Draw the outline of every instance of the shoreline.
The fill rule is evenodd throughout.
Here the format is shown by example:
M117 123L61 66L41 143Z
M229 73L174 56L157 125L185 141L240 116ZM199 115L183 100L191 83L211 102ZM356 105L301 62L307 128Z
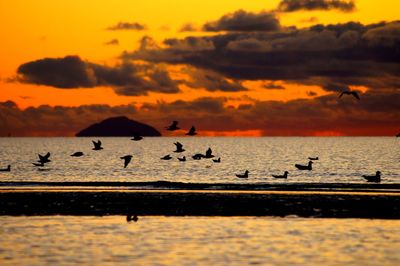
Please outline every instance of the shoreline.
M400 193L400 184L384 183L284 183L286 182L278 183L198 183L174 182L166 181L132 182L116 182L112 181L108 182L22 182L4 181L0 183L0 190L6 188L12 188L16 189L25 188L71 188L71 189L81 187L127 189L150 190L158 189L173 190L226 190L255 191L259 190L268 191L338 191L361 192L375 191L380 192L396 192Z
M141 216L150 215L173 216L277 216L282 217L295 215L300 217L321 218L358 218L381 219L400 219L400 193L375 192L299 191L271 191L187 190L128 190L80 191L72 188L68 191L46 191L36 187L36 191L8 191L4 189L0 190L0 215L10 215L14 216L27 215L87 215L92 216L137 214Z

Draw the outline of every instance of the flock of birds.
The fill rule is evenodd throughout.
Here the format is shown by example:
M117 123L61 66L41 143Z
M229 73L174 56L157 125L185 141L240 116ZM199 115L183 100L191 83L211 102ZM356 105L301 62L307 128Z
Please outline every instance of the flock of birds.
M215 163L221 163L221 158L215 158L211 148L208 148L205 153L206 154L198 153L191 156L193 160L210 159ZM50 157L50 152L48 152L44 155L38 154L39 160L33 163L33 165L38 168L39 171L46 171L51 170L47 168L43 168L47 163L51 162ZM297 164L293 165L299 170L311 171L312 169L313 162L320 159L317 157L308 157L309 161L307 165ZM381 182L381 172L377 171L375 175L363 175L361 176L369 182L375 182L377 183ZM96 141L92 140L93 146L92 150L97 151L103 150L102 143L99 139ZM178 121L174 121L168 126L164 128L169 131L175 131L180 129L178 126ZM120 157L124 163L124 169L128 166L131 161L133 157L132 155L127 155ZM185 151L182 144L179 142L175 142L174 144L176 148L173 152L176 153L181 153ZM286 171L281 175L273 175L271 176L277 179L287 179L290 172ZM250 173L247 169L241 174L236 174L236 178L248 178ZM192 136L197 135L196 129L193 125L185 135ZM84 152L78 151L69 156L75 157L79 157L84 156ZM139 141L143 139L143 137L139 135L134 135L131 140L135 141ZM171 160L174 158L169 154L168 154L160 158L162 160ZM7 168L0 169L0 172L11 172L11 165L8 165ZM177 160L181 162L186 162L186 156L182 157L177 157ZM357 100L357 94L343 92L339 97L340 97L344 94L349 94L356 95ZM396 137L400 137L399 133Z

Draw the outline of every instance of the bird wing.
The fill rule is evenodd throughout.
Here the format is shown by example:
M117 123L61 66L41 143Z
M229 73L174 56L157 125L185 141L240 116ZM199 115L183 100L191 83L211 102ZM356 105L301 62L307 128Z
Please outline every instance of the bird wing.
M360 100L360 98L357 92L351 92L352 95L358 100Z
M179 142L175 142L177 143L173 143L176 145L177 149L180 149L184 146Z
M344 94L344 92L341 92L341 95L340 93L339 98L341 98Z
M50 152L48 152L44 157L44 159L48 159L50 156Z

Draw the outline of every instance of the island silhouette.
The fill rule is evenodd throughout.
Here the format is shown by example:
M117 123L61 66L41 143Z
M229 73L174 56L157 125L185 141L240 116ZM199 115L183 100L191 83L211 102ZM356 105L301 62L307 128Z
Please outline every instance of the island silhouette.
M93 124L77 133L76 136L79 137L90 137L94 136L115 137L125 137L137 135L144 136L161 136L161 133L154 128L150 126L145 124L128 118L124 116L119 116L117 117L112 117L104 120L98 123Z

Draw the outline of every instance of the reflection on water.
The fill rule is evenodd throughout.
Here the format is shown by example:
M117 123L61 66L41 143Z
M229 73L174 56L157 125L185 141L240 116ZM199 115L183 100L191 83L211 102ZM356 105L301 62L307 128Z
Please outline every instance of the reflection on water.
M137 223L127 223L123 216L91 217L61 216L35 217L19 217L1 216L0 221L0 265L50 265L61 264L110 265L215 265L246 265L250 264L271 265L303 264L312 265L400 265L400 221L391 220L337 219L264 218L258 217L141 217Z
M13 170L9 173L0 173L0 181L154 181L161 180L202 183L221 182L242 182L246 183L271 182L366 183L361 174L373 174L379 169L382 173L382 183L399 183L400 179L399 149L400 140L393 137L376 137L372 138L362 137L317 138L311 137L216 138L202 137L186 138L165 137L161 138L146 138L137 142L124 138L101 138L105 150L92 151L92 138L0 138L0 149L1 167L11 164ZM44 154L51 151L50 171L39 172L31 163L38 159L37 153ZM217 157L221 157L221 163L214 163L210 160L193 161L191 155L198 153L204 153L209 146ZM306 164L309 156L317 156L321 159L315 162L313 171L300 171L295 169L294 163ZM282 174L286 170L290 172L288 180L275 180L270 174ZM123 162L120 157L129 154L133 155L132 161L126 169L123 168ZM249 179L243 180L235 177L235 173L243 173L246 168L250 171ZM174 153L176 140L184 145L185 152L181 154ZM85 152L85 156L77 158L69 155L77 151ZM163 161L159 159L169 153L175 159L168 161ZM189 159L185 162L180 162L175 158L184 156Z

